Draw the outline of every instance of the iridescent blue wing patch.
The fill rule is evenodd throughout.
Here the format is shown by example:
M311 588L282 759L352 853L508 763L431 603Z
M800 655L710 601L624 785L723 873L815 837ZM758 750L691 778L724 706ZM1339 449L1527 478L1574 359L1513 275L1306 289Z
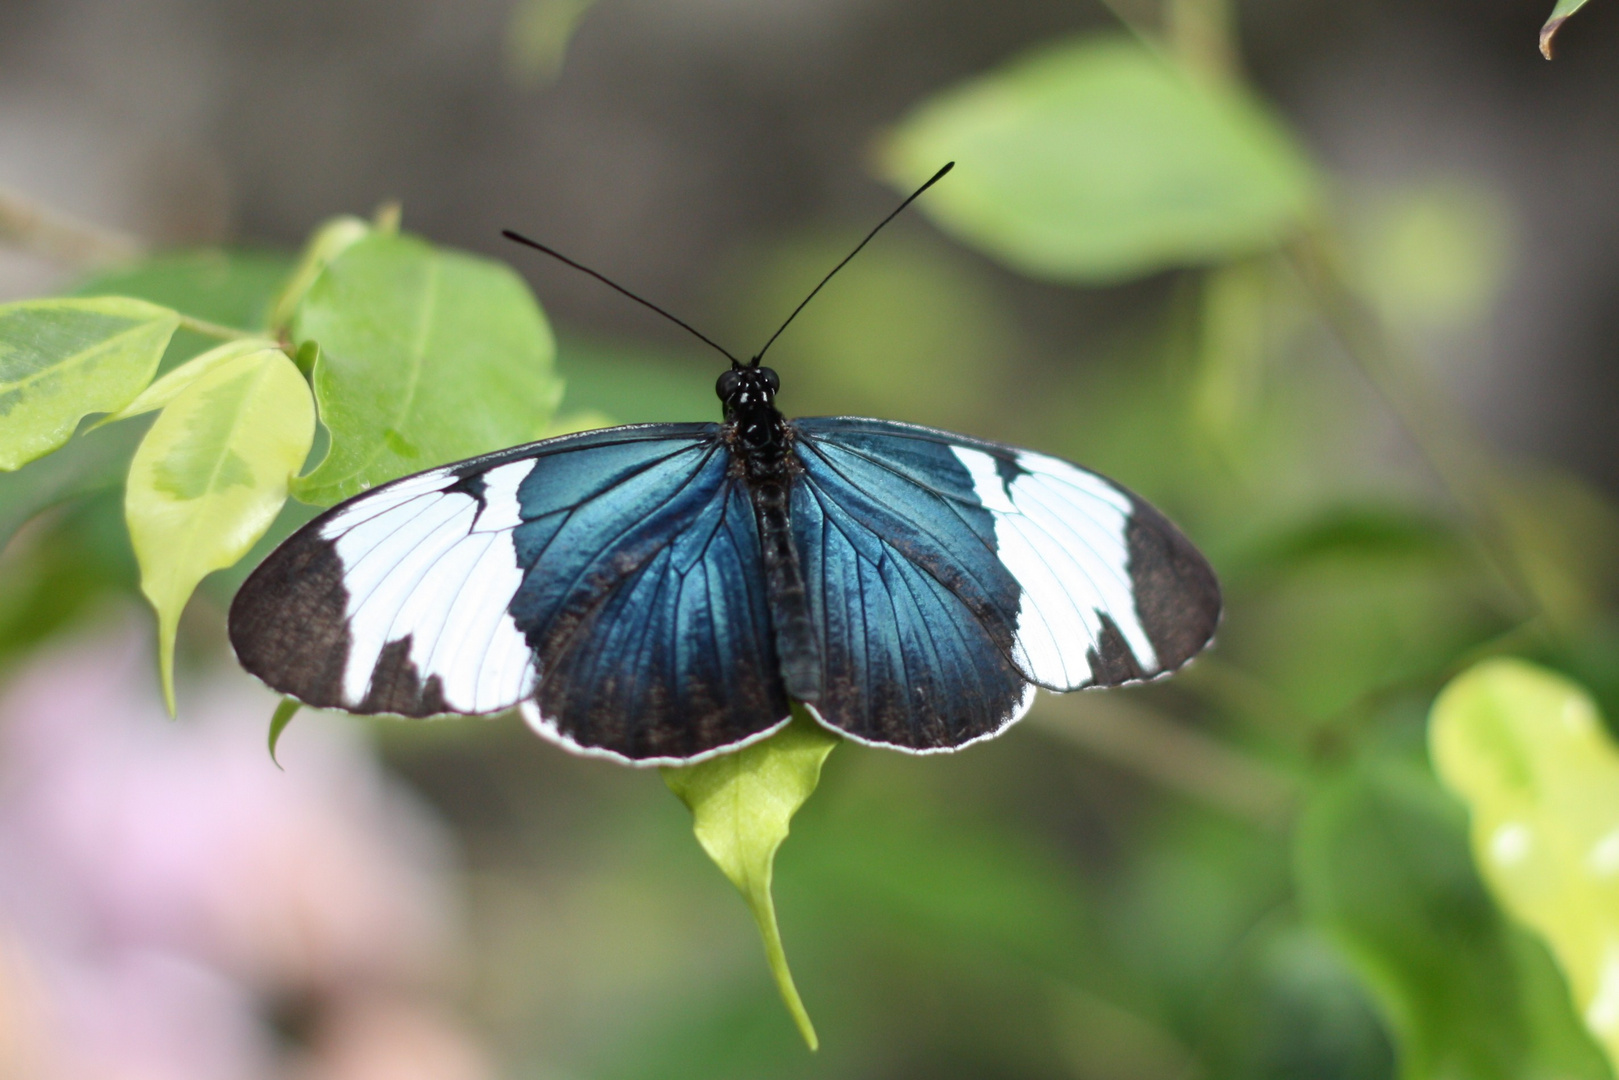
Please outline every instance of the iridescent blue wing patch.
M548 468L537 469L518 492L523 522L513 533L524 580L511 602L511 617L533 647L542 674L537 691L521 704L535 730L573 749L642 764L688 762L764 736L786 723L790 712L772 643L757 525L745 490L732 475L730 458L712 424L705 439L669 454L615 463L612 483L603 484L598 461L582 455L567 478Z
M1027 711L1035 685L1061 691L1146 680L1178 669L1211 639L1220 611L1219 585L1205 560L1175 527L1132 493L1093 473L1047 455L901 423L855 418L814 418L792 422L803 472L794 494L794 524L826 664L825 694L813 707L823 722L860 740L921 752L951 749L998 733Z

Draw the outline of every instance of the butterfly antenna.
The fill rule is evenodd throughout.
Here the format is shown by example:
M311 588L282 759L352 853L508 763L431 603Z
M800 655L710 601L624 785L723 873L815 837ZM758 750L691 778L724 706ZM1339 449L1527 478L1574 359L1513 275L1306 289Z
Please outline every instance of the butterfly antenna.
M684 329L728 358L735 367L741 366L741 362L725 348L683 320L613 281L602 274L574 260L550 247L511 230L502 230L502 235L508 239L542 252L594 278L634 301L661 315Z
M758 366L765 352L830 279L854 258L876 234L927 190L954 168L954 161L947 163L875 226L855 248L827 274L793 311L752 359L751 366Z

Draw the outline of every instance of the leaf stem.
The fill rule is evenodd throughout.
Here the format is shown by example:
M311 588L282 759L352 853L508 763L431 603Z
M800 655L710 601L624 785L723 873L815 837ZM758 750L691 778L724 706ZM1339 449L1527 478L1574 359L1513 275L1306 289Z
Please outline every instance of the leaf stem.
M229 327L179 313L180 327L196 333L226 341L263 337L263 332Z

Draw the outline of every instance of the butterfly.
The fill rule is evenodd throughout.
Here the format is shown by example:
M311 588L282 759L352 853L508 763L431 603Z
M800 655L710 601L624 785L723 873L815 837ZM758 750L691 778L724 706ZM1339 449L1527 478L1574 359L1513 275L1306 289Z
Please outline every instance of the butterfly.
M1176 671L1211 641L1221 610L1219 583L1206 560L1169 520L1121 485L1054 456L911 424L858 417L785 418L774 405L781 381L759 353L718 376L722 422L639 424L570 434L492 453L386 483L327 510L275 549L240 588L229 610L229 634L241 665L276 690L312 706L408 716L502 713L516 707L538 734L578 753L638 765L689 764L767 737L789 722L792 701L825 726L853 741L921 754L955 750L999 734L1029 711L1037 686L1060 692L1145 681ZM517 236L667 316L667 312L546 247ZM834 274L895 215L949 170L948 165L867 235Z

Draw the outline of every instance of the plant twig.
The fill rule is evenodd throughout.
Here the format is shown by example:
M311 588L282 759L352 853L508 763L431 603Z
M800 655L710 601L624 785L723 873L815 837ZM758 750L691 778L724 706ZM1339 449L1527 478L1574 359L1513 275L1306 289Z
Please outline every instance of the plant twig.
M1216 655L1204 655L1177 676L1176 684L1211 705L1228 710L1235 716L1249 720L1252 728L1265 736L1288 741L1297 748L1320 724L1303 715L1261 679Z
M1239 51L1234 32L1234 17L1230 0L1164 0L1165 36L1171 50L1185 67L1210 80L1229 83L1240 77Z
M181 327L199 334L227 341L244 339L264 336L264 332L239 329L225 326L180 313L179 318Z
M1545 609L1508 533L1497 516L1493 496L1500 483L1500 474L1492 456L1467 423L1384 331L1381 321L1356 292L1325 237L1310 234L1294 244L1288 253L1330 330L1387 405L1467 519L1489 559L1518 598L1539 612Z
M1038 727L1094 755L1199 802L1269 829L1284 826L1298 798L1295 784L1283 774L1191 728L1167 719L1157 712L1114 696L1074 695L1064 698L1042 696L1029 717Z
M1234 20L1230 0L1158 0L1159 16L1152 24L1142 18L1141 4L1127 0L1098 0L1122 26L1151 51L1210 81L1229 83L1240 77L1240 58L1234 31Z
M1124 28L1144 44L1156 51L1160 50L1162 45L1161 36L1141 20L1134 4L1127 0L1098 0Z
M45 207L12 190L0 188L0 244L11 246L73 269L91 269L133 260L143 253L143 245L131 236L88 223Z

